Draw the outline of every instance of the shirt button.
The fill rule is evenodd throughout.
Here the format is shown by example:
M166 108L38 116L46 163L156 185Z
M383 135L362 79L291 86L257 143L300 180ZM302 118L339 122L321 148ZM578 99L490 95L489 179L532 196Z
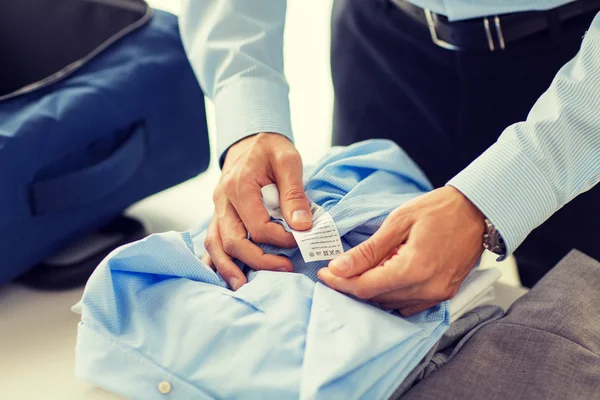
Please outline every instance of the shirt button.
M162 381L158 383L158 391L162 394L168 394L171 392L172 388L172 386L170 382L166 381Z

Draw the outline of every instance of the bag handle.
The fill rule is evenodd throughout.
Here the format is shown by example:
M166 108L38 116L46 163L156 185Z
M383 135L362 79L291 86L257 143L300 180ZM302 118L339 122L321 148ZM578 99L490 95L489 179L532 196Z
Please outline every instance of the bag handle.
M146 149L144 124L137 124L133 129L127 140L107 158L92 166L50 179L34 182L30 187L30 201L33 214L37 215L59 211L97 201L107 196L121 187L132 177L145 158Z

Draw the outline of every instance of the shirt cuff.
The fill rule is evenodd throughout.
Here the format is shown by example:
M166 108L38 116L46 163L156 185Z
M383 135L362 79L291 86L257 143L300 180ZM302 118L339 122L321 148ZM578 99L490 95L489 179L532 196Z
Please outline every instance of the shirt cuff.
M494 225L501 235L507 247L505 255L500 256L498 260L502 260L512 253L524 240L530 232L545 221L559 208L556 196L550 184L547 179L531 159L516 145L506 141L500 140L493 145L458 175L448 182L448 185L453 186L465 195Z
M290 117L290 110L288 94L289 90L288 85L284 83L254 78L236 80L222 88L217 94L214 99L217 135L217 152L222 167L226 153L230 146L248 136L263 132L271 132L281 134L293 141Z

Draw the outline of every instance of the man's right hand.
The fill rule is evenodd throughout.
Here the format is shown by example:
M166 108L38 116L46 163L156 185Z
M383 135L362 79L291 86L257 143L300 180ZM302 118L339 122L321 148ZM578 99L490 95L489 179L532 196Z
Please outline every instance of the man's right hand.
M272 244L276 246L289 248L296 245L293 236L280 225L270 222L270 217L262 202L261 188L272 183L277 184L280 194L280 202L283 215L289 226L297 230L307 230L313 225L307 198L304 192L302 180L302 160L292 142L282 135L271 133L261 133L241 140L229 148L224 163L221 177L213 196L215 207L215 213L209 225L205 242L206 252L202 260L217 270L234 291L247 282L246 277L231 259L237 259L255 270L293 271L293 264L285 257L265 253L255 244L248 240L248 232L254 242Z

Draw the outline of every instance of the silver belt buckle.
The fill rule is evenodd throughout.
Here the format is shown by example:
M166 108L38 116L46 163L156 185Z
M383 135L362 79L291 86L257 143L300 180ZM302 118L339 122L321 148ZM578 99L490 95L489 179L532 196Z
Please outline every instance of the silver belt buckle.
M460 47L440 39L437 35L435 24L437 21L437 14L433 13L430 9L424 9L428 27L432 41L438 46L448 50L457 51L465 50ZM483 23L489 50L491 52L495 51L496 47L494 39L491 30L489 18L483 18ZM506 49L505 42L499 17L495 16L493 20L496 33L497 34L499 47L503 50Z
M433 13L430 9L424 9L425 14L428 26L432 41L438 46L448 50L457 51L464 50L457 46L438 38L437 33L435 27L435 23L437 20L437 14Z

